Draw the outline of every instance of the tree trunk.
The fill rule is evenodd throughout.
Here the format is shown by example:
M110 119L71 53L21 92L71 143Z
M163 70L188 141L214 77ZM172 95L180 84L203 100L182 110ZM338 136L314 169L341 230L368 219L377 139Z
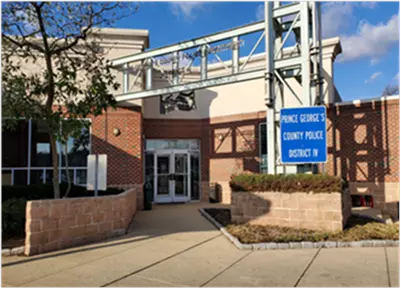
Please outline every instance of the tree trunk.
M59 169L58 158L56 141L51 132L50 134L49 132L52 155L53 173L53 177L52 182L53 180L54 197L55 199L59 199L61 197L59 181Z
M68 196L71 190L71 178L69 170L68 156L68 152L67 143L65 143L64 146L64 154L65 160L66 172L68 184L67 190L63 198L68 198Z

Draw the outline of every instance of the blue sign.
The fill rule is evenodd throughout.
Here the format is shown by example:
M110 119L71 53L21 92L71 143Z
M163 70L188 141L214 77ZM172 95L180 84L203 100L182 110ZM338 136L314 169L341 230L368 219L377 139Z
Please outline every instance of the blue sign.
M285 108L280 110L281 158L281 163L286 164L322 163L327 161L326 119L326 108L323 106L313 106L315 107L292 108Z

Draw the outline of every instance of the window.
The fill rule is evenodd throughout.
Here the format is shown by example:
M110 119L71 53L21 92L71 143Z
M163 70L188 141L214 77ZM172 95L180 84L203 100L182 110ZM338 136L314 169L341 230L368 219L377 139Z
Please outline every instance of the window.
M45 122L38 120L20 120L14 130L3 129L2 134L2 161L3 165L2 170L2 178L3 184L14 185L20 185L46 183L51 183L53 174L51 145L47 127ZM87 157L90 153L91 141L90 136L90 132L88 128L83 128L79 138L70 138L67 143L67 151L70 173L72 179L74 184L82 185L86 184ZM67 181L65 169L65 156L59 152L64 152L64 147L59 143L57 143L57 155L59 162L59 178L60 182Z

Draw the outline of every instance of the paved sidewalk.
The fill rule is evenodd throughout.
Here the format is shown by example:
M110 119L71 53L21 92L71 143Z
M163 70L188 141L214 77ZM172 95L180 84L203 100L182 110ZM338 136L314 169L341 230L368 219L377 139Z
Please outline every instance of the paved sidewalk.
M215 207L215 204L158 205L151 211L139 212L132 224L128 235L117 239L72 249L55 252L34 257L2 257L2 286L45 287L97 287L101 286L120 287L178 287L182 286L231 287L340 287L399 287L399 248L344 248L255 251L239 251L197 211L201 207Z

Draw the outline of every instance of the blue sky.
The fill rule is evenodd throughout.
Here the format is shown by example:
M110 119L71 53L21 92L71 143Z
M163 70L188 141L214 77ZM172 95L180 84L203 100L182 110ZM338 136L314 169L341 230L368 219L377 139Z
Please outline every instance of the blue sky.
M336 60L334 70L334 81L343 100L349 100L376 97L380 96L385 86L389 84L395 84L399 82L399 2L322 2L323 21L323 33L325 37L340 36L343 50L342 55ZM150 37L150 47L154 48L235 27L263 19L263 2L141 2L138 12L126 19L119 21L116 26L122 28L148 29ZM249 44L249 48L243 50L243 53L250 50L257 37ZM245 38L245 44L252 41Z

